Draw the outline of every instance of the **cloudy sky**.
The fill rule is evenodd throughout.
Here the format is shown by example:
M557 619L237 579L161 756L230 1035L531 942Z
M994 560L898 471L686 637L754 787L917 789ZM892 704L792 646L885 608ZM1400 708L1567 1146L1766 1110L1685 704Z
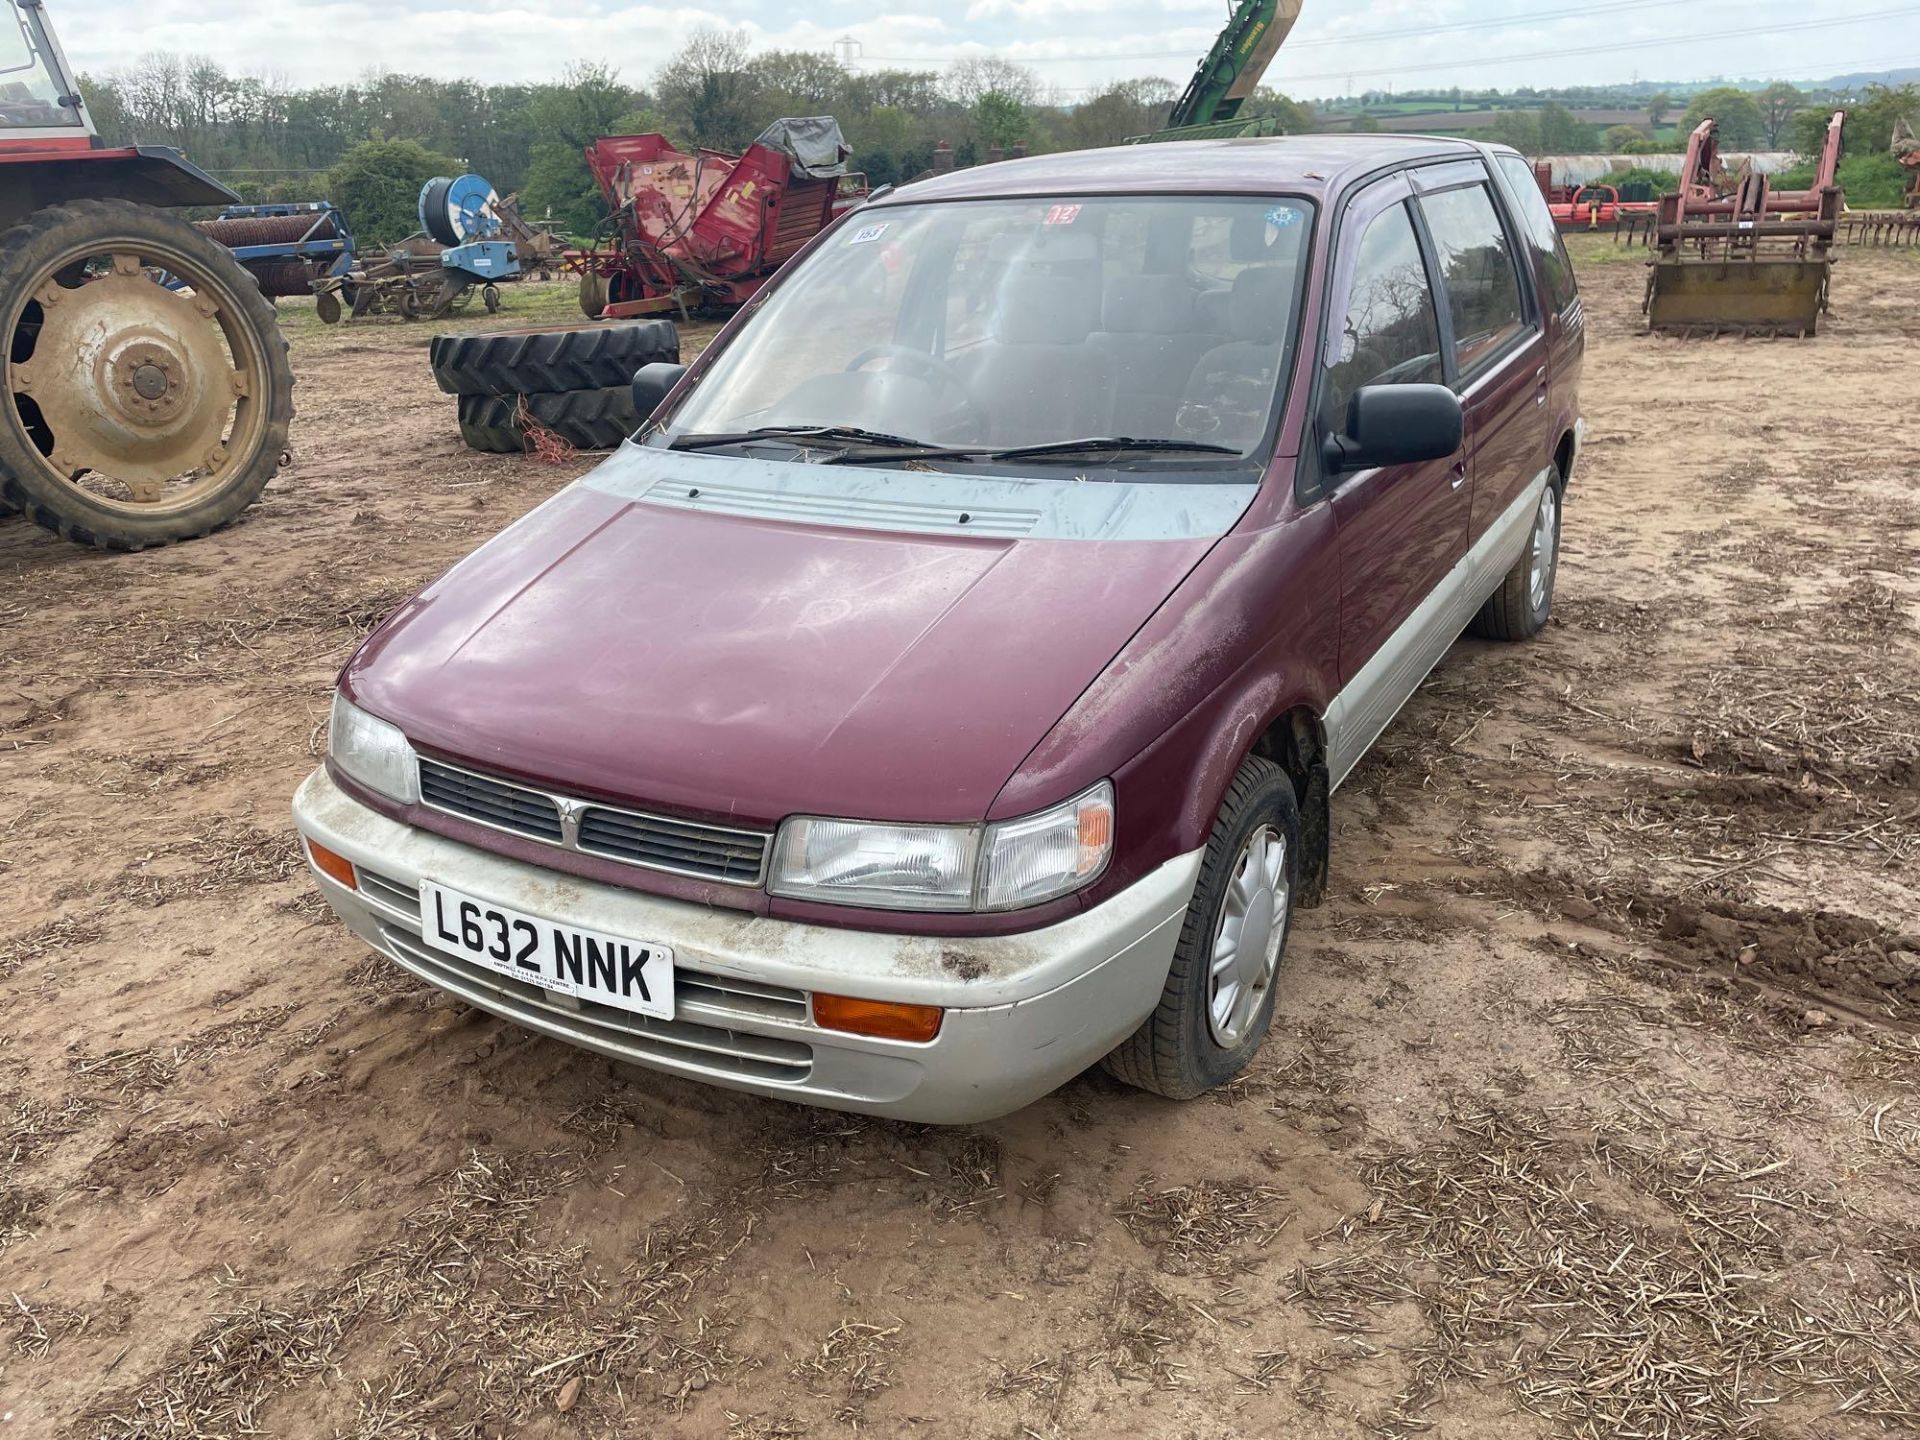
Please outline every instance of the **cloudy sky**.
M211 57L232 69L307 84L349 81L371 68L506 80L549 79L576 58L609 59L630 81L643 82L697 26L720 24L747 29L756 47L826 50L846 36L856 42L864 65L934 67L967 54L995 53L1030 64L1067 99L1114 78L1157 74L1183 82L1224 21L1228 0L850 0L816 0L803 10L771 0L719 0L697 7L623 5L602 0L478 3L429 0L141 0L133 26L128 0L53 0L49 7L77 69L110 70L155 49ZM1377 88L1546 84L1722 76L1810 78L1920 64L1920 4L1887 0L1533 0L1306 0L1301 19L1267 81L1304 98Z

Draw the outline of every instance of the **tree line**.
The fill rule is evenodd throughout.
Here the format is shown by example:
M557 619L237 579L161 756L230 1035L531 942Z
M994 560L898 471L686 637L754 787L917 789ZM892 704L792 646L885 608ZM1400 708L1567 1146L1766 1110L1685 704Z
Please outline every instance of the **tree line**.
M520 197L523 213L575 236L591 236L606 214L580 151L601 135L659 130L683 149L741 150L778 116L831 114L838 118L859 167L874 185L904 181L932 167L936 144L951 145L961 166L1020 145L1033 153L1107 145L1163 126L1180 86L1166 77L1118 81L1071 102L1030 68L993 56L967 58L940 70L849 68L831 55L798 51L752 52L745 31L699 30L643 85L630 84L605 63L579 63L554 82L512 85L384 73L344 85L301 88L230 72L210 60L154 53L129 69L79 78L96 123L107 141L175 144L251 201L333 200L343 206L362 241L388 242L413 231L417 189L431 175L473 170ZM1647 127L1621 126L1603 133L1557 102L1507 112L1475 135L1509 144L1527 154L1672 149L1676 139L1653 137L1677 112L1681 139L1700 114L1714 113L1726 148L1816 149L1828 99L1775 84L1751 92L1725 87L1699 92L1682 106L1664 93L1646 100ZM1849 149L1857 156L1886 151L1894 114L1920 111L1920 92L1872 87L1849 122ZM1283 133L1313 129L1317 118L1309 106L1261 89L1241 113L1269 117ZM1379 128L1365 112L1346 122L1357 129Z
M472 169L520 197L523 213L577 235L591 234L606 213L580 152L593 139L610 134L663 131L681 148L744 149L774 118L829 113L839 119L858 166L875 186L904 180L931 168L936 144L952 145L962 166L1021 144L1034 153L1111 144L1163 125L1179 86L1167 79L1121 80L1072 105L1029 69L995 57L969 58L940 70L851 69L829 55L795 51L751 52L745 32L699 31L644 85L629 84L609 65L582 62L553 83L508 85L385 73L346 85L294 88L261 77L234 75L212 61L155 53L129 69L79 80L97 125L108 141L174 144L252 201L330 199L347 206L357 234L383 242L405 235L419 182L450 169ZM1263 93L1256 105L1292 128L1307 128L1309 115L1280 96Z

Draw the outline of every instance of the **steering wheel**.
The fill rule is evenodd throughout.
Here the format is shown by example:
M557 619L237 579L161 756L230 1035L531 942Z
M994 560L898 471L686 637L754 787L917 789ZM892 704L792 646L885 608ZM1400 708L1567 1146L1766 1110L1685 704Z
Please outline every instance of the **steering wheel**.
M876 360L889 359L904 362L903 368L916 372L921 378L938 387L949 400L956 401L950 416L967 439L981 439L984 433L983 418L970 388L958 370L946 361L909 346L896 343L881 343L870 346L857 354L842 368L848 373L860 371Z
M966 387L958 373L949 363L912 347L895 343L881 343L869 347L852 358L843 368L848 372L859 371L877 359L897 359L907 363L907 368L918 370L922 377L934 382L953 385L964 391Z

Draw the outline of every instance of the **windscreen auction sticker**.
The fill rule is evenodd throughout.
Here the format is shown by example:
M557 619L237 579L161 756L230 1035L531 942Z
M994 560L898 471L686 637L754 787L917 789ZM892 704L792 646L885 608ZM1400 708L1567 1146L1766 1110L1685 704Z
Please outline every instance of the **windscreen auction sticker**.
M1066 225L1075 223L1083 207L1078 204L1068 204L1066 205L1054 205L1046 213L1043 223L1047 225Z
M847 243L851 245L870 243L878 240L885 234L889 227L888 223L883 223L868 226L858 230L852 235Z

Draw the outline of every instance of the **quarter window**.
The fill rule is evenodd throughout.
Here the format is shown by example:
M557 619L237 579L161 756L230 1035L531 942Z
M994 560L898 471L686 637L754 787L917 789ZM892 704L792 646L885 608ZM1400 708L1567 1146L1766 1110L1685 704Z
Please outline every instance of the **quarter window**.
M1452 320L1456 363L1464 378L1504 349L1526 327L1512 248L1486 185L1471 185L1423 197L1420 202L1432 240Z
M1497 156L1515 199L1514 209L1538 256L1545 277L1549 308L1556 313L1564 310L1575 298L1576 290L1569 258L1545 199L1541 194L1531 165L1518 155Z
M1340 331L1330 340L1327 355L1328 373L1321 410L1323 425L1331 432L1343 430L1349 399L1362 386L1386 383L1434 383L1444 379L1433 291L1406 205L1396 204L1373 219L1359 242L1348 300Z

